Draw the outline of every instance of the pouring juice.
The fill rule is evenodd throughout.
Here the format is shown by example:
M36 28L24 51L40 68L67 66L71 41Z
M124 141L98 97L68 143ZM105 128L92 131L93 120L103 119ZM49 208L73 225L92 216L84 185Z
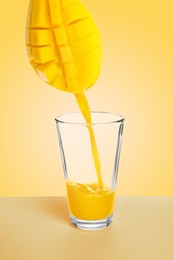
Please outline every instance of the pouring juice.
M102 49L100 37L98 30L89 12L81 2L80 0L31 0L30 2L26 27L26 46L29 59L32 66L39 76L48 84L58 89L74 94L80 109L85 119L88 130L88 135L90 139L93 159L95 167L95 173L97 176L97 183L79 183L75 180L66 179L66 183L69 208L72 215L77 218L85 220L95 220L105 218L112 214L113 210L115 191L111 189L103 183L99 154L92 125L92 120L89 106L86 98L84 92L93 85L99 76L102 56Z

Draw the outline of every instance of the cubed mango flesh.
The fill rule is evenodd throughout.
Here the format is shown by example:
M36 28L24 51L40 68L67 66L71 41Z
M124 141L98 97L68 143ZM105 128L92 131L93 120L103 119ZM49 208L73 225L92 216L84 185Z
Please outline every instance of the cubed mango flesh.
M83 92L94 84L98 77L100 72L102 53L101 41L97 27L89 12L81 2L80 0L31 0L29 8L26 29L26 41L27 51L31 64L41 78L47 83L58 89L75 93Z

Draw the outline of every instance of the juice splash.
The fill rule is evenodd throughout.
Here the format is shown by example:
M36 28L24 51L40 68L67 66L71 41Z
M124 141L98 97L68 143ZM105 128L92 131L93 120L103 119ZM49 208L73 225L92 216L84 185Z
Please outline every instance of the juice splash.
M99 188L97 183L92 183L86 184L76 183L70 180L67 180L66 183L68 198L68 203L71 215L83 220L95 220L102 219L106 218L112 214L113 212L114 205L115 191L110 191L109 187L105 185L101 188Z

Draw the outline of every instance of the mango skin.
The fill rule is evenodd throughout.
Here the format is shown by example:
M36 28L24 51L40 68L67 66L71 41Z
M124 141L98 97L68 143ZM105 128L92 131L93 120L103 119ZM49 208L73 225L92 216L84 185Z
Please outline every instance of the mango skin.
M79 93L83 92L92 86L95 82L100 74L102 55L102 49L100 36L97 27L92 18L89 12L80 0L30 0L26 25L26 46L29 59L32 66L37 73L45 82L54 87L61 90L73 93Z

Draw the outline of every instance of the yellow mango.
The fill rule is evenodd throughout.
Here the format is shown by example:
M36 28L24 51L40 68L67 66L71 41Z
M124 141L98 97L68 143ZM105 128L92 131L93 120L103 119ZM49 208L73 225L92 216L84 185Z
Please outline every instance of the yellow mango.
M67 87L67 84L64 78L64 76L62 72L61 74L60 74L51 82L51 86L52 86L58 89L65 91L69 91Z
M99 47L100 41L100 40L97 34L93 33L94 34L91 34L84 38L80 40L73 41L71 42L71 46L73 50L76 55L84 55L93 51L97 48Z
M33 28L50 28L52 27L50 18L49 13L45 12L43 12L37 11L39 12L33 11L31 14L31 18L30 27Z
M54 9L58 8L59 10L61 7L61 1L53 0L48 0L49 6L49 8L53 10Z
M100 72L101 62L101 42L98 30L90 14L80 0L31 0L28 11L28 16L26 26L26 40L27 51L31 64L41 78L50 85L62 90L74 93L82 92L89 88L97 79Z
M45 0L31 0L31 5L30 12L47 12L49 8L49 1Z
M85 68L86 70L86 68L90 69L92 67L96 64L98 64L98 61L100 61L101 55L101 53L99 49L97 48L91 52L88 53L84 55L78 55L76 59L77 66L80 68Z
M32 30L31 28L30 33L31 41L31 45L41 46L46 45L51 45L53 38L52 31L47 29L47 30L40 29Z
M38 67L42 64L32 61L34 60L31 60L30 63L35 70L38 68L36 67Z
M40 63L45 63L49 61L54 60L54 51L52 47L53 46L46 46L42 47L32 47L32 56L34 57L34 61Z
M81 2L80 0L63 0L59 1L61 2L62 9L69 5L78 4L82 3ZM55 0L55 1L56 1L57 0Z
M53 8L55 9L50 9L50 13L52 26L53 27L63 26L63 22L61 14L61 10L58 8Z
M81 20L77 23L72 24L68 26L67 27L67 33L70 39L73 40L80 40L95 32L96 28L95 25L92 20L91 17L86 18L88 19Z
M79 79L76 77L75 77L68 79L67 77L67 85L70 92L75 93L81 93L82 91L82 87L79 82Z
M60 73L61 75L62 70L57 64L56 62L52 61L47 63L42 64L36 68L37 73L38 73L43 80L49 83L50 82L56 78Z
M78 75L78 71L76 66L74 62L70 62L68 63L64 63L64 69L65 75L67 78L71 78L77 76Z
M95 66L90 68L91 69L80 69L79 72L80 70L79 77L79 81L80 83L83 87L84 88L87 86L92 86L97 79L98 76L97 76L100 72L100 66L101 68L100 64L96 64Z
M62 45L64 46L60 46L59 49L61 57L63 63L65 63L69 62L73 60L73 57L71 49L69 45Z
M68 43L68 40L65 28L64 27L61 27L54 29L54 31L56 42L58 45L63 45Z
M68 24L75 23L77 21L85 19L89 16L89 13L85 7L81 4L74 4L76 5L72 5L68 6L62 10L62 14L65 25L70 25Z
M60 1L54 0L49 0L50 15L52 24L53 27L62 26L63 24L61 10L61 5Z

